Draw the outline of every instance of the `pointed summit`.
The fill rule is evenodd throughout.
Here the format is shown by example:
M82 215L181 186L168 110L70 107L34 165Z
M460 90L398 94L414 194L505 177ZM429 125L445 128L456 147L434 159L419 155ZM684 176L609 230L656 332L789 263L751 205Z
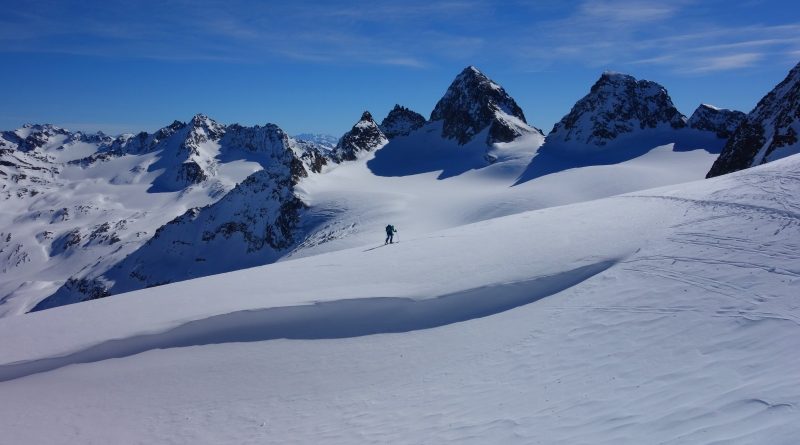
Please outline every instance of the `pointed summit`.
M192 118L190 122L190 123L194 125L198 125L210 119L208 116L202 113L196 113Z
M386 144L388 140L373 119L371 113L364 111L359 121L353 126L351 130L342 136L332 154L334 159L338 162L355 160L360 152L366 152L373 151Z
M623 134L660 127L676 129L686 127L686 118L677 110L665 88L657 83L645 80L638 80L630 75L608 71L603 73L593 86L588 94L577 102L568 114L557 123L547 137L547 143L562 143L602 146Z
M442 136L449 139L455 139L462 145L470 141L476 135L488 127L490 127L486 142L490 144L496 142L509 142L529 129L522 110L500 85L490 79L474 66L468 66L456 77L431 113L430 121L443 121Z
M188 125L192 128L192 135L200 135L201 140L202 139L210 140L217 139L223 135L225 131L225 126L218 123L206 115L201 113L199 113L193 116Z
M388 139L392 139L397 136L407 135L412 131L417 129L424 125L426 121L423 116L405 107L396 104L394 107L384 119L379 126L382 132L386 135Z
M740 170L765 163L795 154L800 153L800 141L797 136L800 131L800 62L789 73L786 78L758 102L757 106L748 114L746 119L737 129L727 142L720 155L713 165L706 177L712 177Z
M374 124L374 120L370 112L368 111L364 111L361 116L360 121L369 122L373 122Z

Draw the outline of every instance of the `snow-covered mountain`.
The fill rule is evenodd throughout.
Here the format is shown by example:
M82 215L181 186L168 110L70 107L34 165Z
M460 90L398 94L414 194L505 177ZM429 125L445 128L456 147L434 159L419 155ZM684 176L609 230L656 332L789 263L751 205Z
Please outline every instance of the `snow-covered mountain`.
M357 246L372 240L375 228L394 223L405 236L416 235L529 210L599 198L640 189L700 178L707 171L719 140L714 132L681 128L697 137L694 145L654 139L645 131L647 149L626 158L611 157L552 169L549 176L524 177L532 165L542 166L543 134L524 122L524 114L504 90L472 66L458 75L436 107L429 122L404 107L396 106L382 123L394 136L390 141L367 111L333 149L317 142L291 138L275 125L248 127L221 124L201 114L184 123L178 121L151 134L110 136L73 134L54 127L26 127L4 138L3 192L16 203L0 222L0 253L6 279L0 285L0 316L94 299L151 286ZM620 99L612 94L604 97L616 104Z
M558 122L547 136L547 143L551 145L601 147L605 146L624 135L647 129L678 129L686 126L686 117L677 110L664 87L652 81L640 80L626 74L611 72L605 72L591 88L590 92L576 103L567 115Z
M365 111L358 122L352 128L340 138L338 143L332 152L332 156L338 162L355 160L361 154L371 152L386 144L388 140L379 127L369 112Z
M388 139L392 139L398 136L402 136L407 135L411 132L421 127L426 123L426 119L420 114L398 104L397 103L394 107L382 121L379 126L381 130Z
M343 443L589 443L792 444L800 434L800 358L796 352L800 326L797 296L800 289L800 155L730 175L577 204L531 211L412 235L405 231L399 244L384 246L377 226L372 242L350 249L138 291L120 296L0 320L0 424L4 443ZM574 176L548 184L541 178L535 186L560 195L569 182L603 167L587 167ZM353 180L357 161L331 171ZM478 185L453 197L476 194ZM498 163L474 174L500 169ZM691 155L667 151L672 158Z
M442 98L438 102L431 114L430 121L442 121L441 134L444 138L457 140L459 144L466 144L485 129L489 129L485 139L486 144L501 142L510 142L523 135L541 131L528 125L522 110L503 88L473 66L468 66L453 81Z
M759 101L755 108L748 114L746 119L731 136L719 157L708 173L708 178L740 170L795 154L800 152L800 85L800 62L789 73L785 79Z
M717 178L703 179L740 115L702 105L687 122L659 85L607 72L546 141L501 88L472 67L462 72L437 106L441 116L428 122L397 106L383 131L368 112L333 147L317 140L291 138L277 126L222 125L202 114L151 133L115 137L77 133L49 125L33 125L0 134L0 401L0 443L590 443L793 444L800 435L800 357L796 352L800 328L800 153ZM785 141L796 132L796 97L786 87L771 98L770 126ZM386 223L399 229L395 245L382 242ZM792 144L775 147L772 154L786 155Z
M0 254L2 279L0 283L0 316L25 312L59 288L77 290L83 295L78 301L107 295L107 288L94 279L138 249L154 235L160 227L191 209L213 204L250 175L274 164L273 154L264 148L276 143L288 144L293 161L289 167L294 177L320 171L328 161L318 145L293 141L274 125L250 127L220 124L199 113L187 123L177 121L153 133L125 134L113 139L101 133L93 135L73 132L49 125L26 126L16 131L2 133L0 155L0 186L3 210L0 214Z
M746 118L746 114L737 110L722 109L709 104L701 104L694 112L687 121L687 125L691 128L704 131L709 131L713 132L720 138L727 140L736 130L739 126Z
M524 173L518 179L517 184L568 169L585 166L618 164L641 156L658 147L668 146L672 150L678 152L701 150L714 154L719 153L726 140L719 136L732 127L737 112L726 110L715 110L702 106L692 115L691 125L687 125L687 118L676 109L666 89L657 83L646 80L638 80L630 75L613 72L604 72L591 88L554 127Z
M258 160L262 169L250 175L215 203L190 209L180 216L159 228L143 246L107 271L70 280L57 292L39 303L33 310L39 310L152 286L273 262L298 241L296 230L304 204L294 195L294 187L300 178L306 177L316 164L304 164L302 156L309 151L297 153L295 143L277 126L270 124L262 127L243 127L235 125L224 128L224 136L219 137L221 146L245 151Z

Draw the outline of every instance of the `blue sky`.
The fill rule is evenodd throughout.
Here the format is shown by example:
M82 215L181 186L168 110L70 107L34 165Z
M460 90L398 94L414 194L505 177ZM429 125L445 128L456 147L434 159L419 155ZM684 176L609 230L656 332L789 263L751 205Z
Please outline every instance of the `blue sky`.
M701 102L748 111L800 61L800 9L794 1L604 0L560 1L507 0L307 1L108 1L96 2L0 0L3 13L0 17L0 129L14 129L27 122L51 122L71 129L102 130L112 133L155 129L202 111L223 123L260 124L273 121L291 134L302 132L344 133L367 108L380 120L396 102L428 115L455 75L467 65L475 65L500 84L518 101L530 123L548 131L590 87L604 70L620 71L663 84L680 110L687 115Z

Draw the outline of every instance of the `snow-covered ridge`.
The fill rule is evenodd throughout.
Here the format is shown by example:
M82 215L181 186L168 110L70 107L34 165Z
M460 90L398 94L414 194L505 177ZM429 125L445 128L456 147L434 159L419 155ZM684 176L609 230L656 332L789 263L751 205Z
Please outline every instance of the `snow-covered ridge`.
M800 62L789 73L786 78L760 100L754 109L748 114L746 119L729 139L720 156L708 173L708 178L747 168L795 154L800 152L800 80Z

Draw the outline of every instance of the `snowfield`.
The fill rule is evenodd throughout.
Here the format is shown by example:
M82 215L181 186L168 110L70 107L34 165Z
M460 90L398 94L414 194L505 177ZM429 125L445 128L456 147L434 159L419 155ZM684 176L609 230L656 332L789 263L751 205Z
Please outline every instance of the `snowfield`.
M570 165L567 160L544 156L539 152L544 138L536 133L524 136L513 142L493 144L491 154L498 161L486 167L484 133L477 135L473 143L461 146L454 141L444 141L438 136L440 123L433 123L410 135L396 138L388 145L355 161L341 164L320 175L311 175L297 185L298 194L309 206L307 237L287 258L294 258L360 246L383 239L382 229L389 222L398 228L401 239L421 237L436 231L527 211L603 198L627 192L700 179L713 162L723 141L692 135L681 139L695 149L677 152L675 143L653 144L639 141L639 156L611 165ZM547 174L523 180L533 157L535 164L539 158Z
M452 193L452 202L412 191L364 221L405 214L408 220L392 220L401 231L401 243L383 246L382 226L346 239L361 246L308 247L309 256L0 320L0 401L0 434L3 443L528 443L795 444L800 436L800 301L800 156L796 155L731 175L510 215L524 192L540 197L520 199L531 207L562 189L542 183L552 176L542 176L515 187L485 213L499 217L453 226L453 221L425 219L426 214L466 216L457 197L478 193L481 175L490 195L493 166L444 180L436 193ZM334 181L337 173L353 179L366 164L352 163L303 184L317 208L335 208L346 193L311 193L316 181ZM652 157L677 155L667 147L624 163L640 177ZM613 167L594 166L563 171L558 180L598 177L589 172ZM433 181L440 171L413 177ZM428 212L438 202L451 207ZM458 185L470 179L473 189Z

